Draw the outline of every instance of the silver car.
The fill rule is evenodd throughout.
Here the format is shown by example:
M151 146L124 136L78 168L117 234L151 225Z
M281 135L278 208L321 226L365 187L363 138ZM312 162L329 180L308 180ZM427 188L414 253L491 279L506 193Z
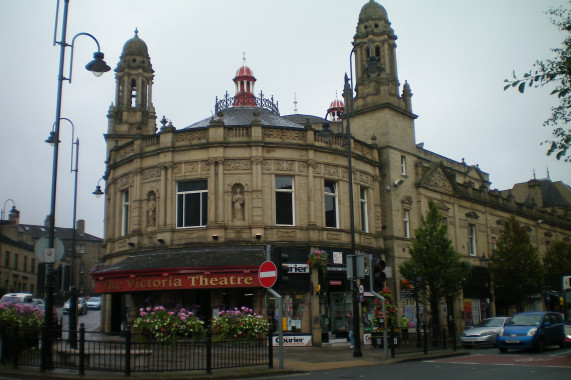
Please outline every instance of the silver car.
M503 329L507 324L511 318L507 317L494 317L483 320L478 326L469 327L461 333L461 342L464 347L479 346L495 346L497 341L497 336L502 333Z

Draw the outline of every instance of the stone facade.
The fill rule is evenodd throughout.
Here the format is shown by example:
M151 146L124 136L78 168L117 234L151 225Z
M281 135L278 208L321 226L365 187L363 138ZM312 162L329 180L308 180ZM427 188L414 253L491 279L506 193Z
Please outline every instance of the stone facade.
M97 285L106 286L104 329L110 331L120 328L113 320L134 319L145 299L154 298L154 302L166 302L170 296L181 302L201 302L216 311L227 302L240 302L242 295L228 293L219 287L209 292L187 288L174 292L170 289L138 290L120 288L141 276L173 276L177 269L169 259L186 252L194 265L178 269L209 274L213 271L230 270L226 262L209 262L218 249L275 247L300 253L296 264L303 264L311 250L320 248L340 256L326 275L329 293L318 291L325 280L314 273L305 285L291 286L293 307L310 312L291 319L300 321L300 332L312 334L313 344L320 344L325 329L343 331L333 319L333 293L341 304L349 284L331 276L335 270L342 272L351 248L351 228L347 147L341 132L348 121L332 123L333 138L327 139L321 134L323 118L306 115L282 116L262 98L248 97L248 105L230 106L228 95L217 104L215 116L178 130L163 117L161 129L156 129L156 115L151 96L154 76L146 44L136 35L124 45L117 71L116 96L108 114L105 220L104 263L93 275ZM399 310L412 304L412 300L401 297L398 265L408 257L408 250L421 217L427 213L429 199L436 202L448 225L448 236L463 259L478 267L483 255L489 257L504 220L513 215L526 225L542 256L550 242L571 239L569 204L544 207L525 199L533 184L510 191L489 190L489 176L478 167L443 157L416 144L411 89L407 82L401 89L397 74L395 37L384 8L371 0L362 9L354 38L356 95L351 119L354 223L356 250L382 257L387 261L388 286L394 293ZM292 223L276 223L282 210L277 180L283 177L291 181ZM491 294L473 294L479 318L493 313L493 304L487 304ZM379 77L369 78L362 69L371 52L380 61L382 69ZM472 321L465 318L466 299L459 298L452 311L461 326ZM251 306L262 312L262 288L253 288ZM199 215L189 215L184 202L200 198ZM244 273L252 270L254 262L244 257ZM186 217L199 220L196 225L184 225ZM183 186L205 186L185 192L179 189ZM237 98L245 95L240 88L236 75ZM248 81L253 85L255 79L249 70ZM331 186L335 186L335 195L327 192ZM123 282L113 282L111 278L124 278Z

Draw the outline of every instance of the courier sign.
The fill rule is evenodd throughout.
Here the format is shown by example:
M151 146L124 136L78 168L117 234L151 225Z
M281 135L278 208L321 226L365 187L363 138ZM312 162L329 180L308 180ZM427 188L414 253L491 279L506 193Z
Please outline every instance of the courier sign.
M97 278L95 273L95 293L128 292L139 291L170 290L217 288L248 288L261 286L258 280L257 273L239 273L197 273L158 275L132 275L128 277L119 277Z

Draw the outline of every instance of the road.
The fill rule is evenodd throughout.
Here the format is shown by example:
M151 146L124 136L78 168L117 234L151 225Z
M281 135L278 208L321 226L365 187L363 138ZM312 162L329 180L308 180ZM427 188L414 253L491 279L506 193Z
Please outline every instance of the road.
M311 373L280 376L278 378L290 378L298 380L308 380L325 379L329 380L342 379L386 379L395 380L420 379L489 380L503 380L507 379L530 380L540 380L567 379L571 378L571 348L560 349L562 348L549 347L542 354L520 350L511 351L502 355L496 348L476 349L469 349L470 355L432 360L405 362L388 365L381 365L325 371L316 371Z
M86 331L99 331L100 327L101 319L101 314L100 310L90 310L84 315L78 315L78 328L81 323L84 323ZM64 331L68 329L69 315L67 314L63 315L63 311L61 308L57 308L56 311L62 323L62 328Z

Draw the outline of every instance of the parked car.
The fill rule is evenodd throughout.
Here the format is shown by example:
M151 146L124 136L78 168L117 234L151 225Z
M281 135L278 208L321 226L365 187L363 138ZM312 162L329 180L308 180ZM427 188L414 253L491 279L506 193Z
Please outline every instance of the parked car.
M501 334L505 325L512 319L508 317L492 317L484 320L478 325L465 329L461 334L461 342L464 347L475 346L484 346L488 345L495 346L497 341L497 336Z
M559 313L551 312L525 312L514 315L497 339L497 346L502 353L511 348L520 349L536 349L541 352L544 350L545 346L556 344L564 347L564 323L563 319Z
M82 297L78 297L77 308L78 315L82 315L87 313L88 309L87 304L84 298ZM71 299L68 299L64 304L63 310L63 314L68 314L70 310L70 305Z
M33 302L33 297L31 293L8 293L4 295L3 295L1 299L0 298L0 303L9 303L28 304L32 304Z
M97 296L92 296L94 297L90 297L87 301L87 305L88 309L100 310L102 302L102 301L101 297Z

